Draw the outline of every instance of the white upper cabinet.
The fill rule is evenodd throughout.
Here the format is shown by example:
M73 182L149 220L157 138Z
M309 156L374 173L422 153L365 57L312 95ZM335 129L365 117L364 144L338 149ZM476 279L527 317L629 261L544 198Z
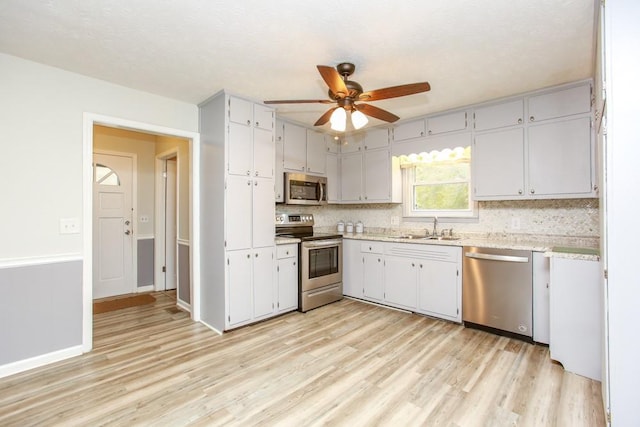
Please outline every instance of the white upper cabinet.
M338 203L340 200L340 180L339 159L338 155L334 154L327 154L326 159L327 190L327 203Z
M480 131L518 125L524 124L524 106L523 99L517 99L515 100L476 108L473 113L474 121L474 127L475 131Z
M284 128L283 132L284 138L284 170L299 171L304 172L306 169L306 128L294 124L284 123Z
M411 121L396 126L393 130L393 140L396 142L409 140L426 136L426 122L424 118L419 120Z
M327 152L333 154L338 154L340 150L340 142L339 138L337 139L327 134L325 140L326 144Z
M275 144L273 133L274 123L274 110L268 107L230 96L229 100L228 155L228 174L241 175L269 178L274 178Z
M252 195L253 191L251 178L239 176L228 176L226 184L226 199L225 203L226 217L225 221L226 249L230 250L247 249L252 247L252 220L253 216L252 205Z
M528 153L529 183L528 190L531 196L539 195L550 196L568 194L580 194L589 195L593 190L592 173L592 150L589 142L591 134L591 120L589 116L575 119L535 125L528 128Z
M435 135L449 132L462 131L467 128L467 111L460 111L452 113L427 118L428 135Z
M275 184L275 200L278 204L284 202L284 129L284 125L281 121L276 121L275 138L275 167L274 178Z
M345 154L357 152L362 150L364 143L364 134L360 133L356 134L348 135L342 138L341 145L341 153Z
M591 109L591 88L590 84L586 83L579 86L543 94L532 96L528 98L528 120L530 123L555 118L564 117L577 114L585 113L589 113Z
M496 132L479 134L475 136L472 152L472 166L474 193L474 198L491 197L518 197L524 194L524 161L525 157L524 132L522 128L516 128Z
M372 129L366 132L364 139L364 149L369 150L381 148L387 148L389 145L389 130L385 128L381 129Z
M306 171L313 174L326 175L326 150L327 144L325 140L326 135L320 132L307 129L306 142Z
M363 164L362 155L359 153L350 153L350 154L342 156L340 164L341 187L341 198L342 202L358 202L362 201L362 192Z
M392 164L389 150L376 150L363 152L364 172L363 178L364 184L364 200L368 202L387 202L391 201L392 179L391 170Z

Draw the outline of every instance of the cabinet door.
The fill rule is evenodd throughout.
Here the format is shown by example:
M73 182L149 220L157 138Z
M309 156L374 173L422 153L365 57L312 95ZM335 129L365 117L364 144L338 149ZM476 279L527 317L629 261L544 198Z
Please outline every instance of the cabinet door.
M258 104L254 104L254 124L253 124L255 128L262 129L270 132L273 131L274 125L274 112L273 108L268 107L264 105Z
M278 260L277 276L278 278L278 311L288 311L298 309L298 272L297 257L292 257Z
M268 248L255 249L252 251L253 263L252 267L253 271L253 314L254 318L261 318L273 313L275 308L274 287L273 279L274 263L274 247Z
M309 172L318 175L326 175L326 150L325 135L319 132L307 130L306 157L307 172Z
M364 199L370 202L377 201L381 202L390 201L391 195L391 156L389 150L377 150L373 151L366 151L363 158L364 162Z
M465 130L467 127L467 111L460 111L458 112L452 113L429 118L427 121L428 135L433 135L450 132Z
M326 157L327 193L327 203L335 203L339 202L340 177L339 176L339 160L337 155L333 154L327 154Z
M247 249L251 248L252 242L252 188L253 184L250 178L238 176L228 176L227 179L225 193L226 202L225 207L225 223L226 245L227 250Z
M418 138L426 136L426 123L424 119L418 120L404 123L395 127L393 131L393 138L395 142Z
M273 131L260 128L255 128L253 138L253 175L257 177L270 178L274 178L275 149L275 145Z
M359 298L363 298L363 273L364 275L363 259L360 250L360 241L356 240L344 239L343 242L343 291L344 295Z
M362 162L362 155L359 153L353 153L355 154L343 155L340 162L341 190L341 200L344 202L360 202L362 199L362 173L363 169Z
M418 307L421 312L434 315L440 317L459 320L459 309L458 304L461 285L458 267L456 263L427 260L420 260L418 264L419 265L418 288Z
M529 127L528 132L529 139L528 144L529 185L528 190L531 196L581 194L586 195L592 192L592 174L591 121L588 116L583 118L537 125Z
M229 326L231 326L248 321L252 318L252 288L251 283L252 267L251 250L241 250L239 251L227 251L227 275L228 285L227 300L228 306L227 321Z
M404 257L394 256L386 256L384 270L384 301L394 305L412 309L416 308L417 302L417 266L418 260Z
M340 150L339 151L340 145L340 140L334 138L329 135L326 135L325 139L325 143L327 148L327 152L329 153L338 154Z
M253 103L249 101L231 96L229 98L229 118L231 122L240 124L245 125L251 127L253 118Z
M341 144L341 153L345 154L348 153L353 153L361 151L363 146L364 140L364 135L361 133L355 134L346 136L342 139Z
M365 134L364 141L364 149L368 150L380 148L385 148L389 146L389 130L385 128L383 129L374 129L370 130Z
M276 125L275 138L275 166L274 170L275 190L275 200L278 204L284 202L284 158L283 123L277 121Z
M492 197L500 197L515 198L522 197L524 190L524 146L523 129L517 128L504 131L494 132L476 135L473 147L472 162L474 193L475 198Z
M378 301L382 301L384 297L383 281L384 273L384 266L382 256L383 255L366 253L362 254L363 258L363 293L365 298Z
M579 86L544 94L533 96L528 99L528 104L529 122L539 121L554 118L563 117L575 114L588 113L591 109L591 87L589 83Z
M535 342L549 344L549 309L550 305L549 294L550 270L550 261L549 257L545 257L542 252L533 252L533 338Z
M284 125L284 169L295 171L305 171L306 167L306 129L300 126L286 123Z
M252 244L254 248L261 247L269 247L274 245L274 234L275 206L274 197L273 180L259 179L257 178L253 180L253 206L251 212L253 213L251 222L253 230L252 235Z
M231 122L228 129L228 174L250 176L253 169L253 130L251 126L243 124Z
M517 125L521 125L524 119L523 104L523 99L518 99L512 101L476 108L473 113L474 119L474 130L479 131Z

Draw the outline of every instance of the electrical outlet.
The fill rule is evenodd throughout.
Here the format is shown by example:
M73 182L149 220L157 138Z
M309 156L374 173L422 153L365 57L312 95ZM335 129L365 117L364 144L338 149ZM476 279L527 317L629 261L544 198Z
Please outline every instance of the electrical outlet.
M390 221L391 219L391 225L397 226L400 225L400 218L397 216L391 216Z
M143 223L148 223L149 221L149 216L145 215L141 215L143 216L140 216L140 222Z
M79 222L78 218L61 218L59 222L59 234L76 234L80 233L79 226Z
M519 230L520 228L520 218L518 217L515 217L511 218L511 229L515 230Z

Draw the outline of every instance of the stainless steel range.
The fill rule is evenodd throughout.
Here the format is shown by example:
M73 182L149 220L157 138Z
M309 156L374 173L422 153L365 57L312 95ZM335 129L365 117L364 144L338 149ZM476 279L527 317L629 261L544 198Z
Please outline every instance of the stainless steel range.
M342 256L342 236L338 234L318 233L313 231L314 219L312 214L276 214L276 235L283 237L293 237L301 239L299 247L299 311L303 312L343 299L342 271L343 265Z

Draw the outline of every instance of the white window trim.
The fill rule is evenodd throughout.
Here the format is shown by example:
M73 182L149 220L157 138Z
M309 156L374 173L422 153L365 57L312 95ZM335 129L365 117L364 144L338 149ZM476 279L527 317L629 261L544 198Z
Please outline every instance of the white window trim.
M432 210L426 211L415 211L413 208L414 203L413 198L413 182L412 178L413 172L413 168L402 168L403 195L403 217L407 218L416 219L424 218L425 219L431 219L435 217L452 222L477 222L478 218L478 202L471 199L471 209L463 211ZM470 196L472 195L470 187Z

